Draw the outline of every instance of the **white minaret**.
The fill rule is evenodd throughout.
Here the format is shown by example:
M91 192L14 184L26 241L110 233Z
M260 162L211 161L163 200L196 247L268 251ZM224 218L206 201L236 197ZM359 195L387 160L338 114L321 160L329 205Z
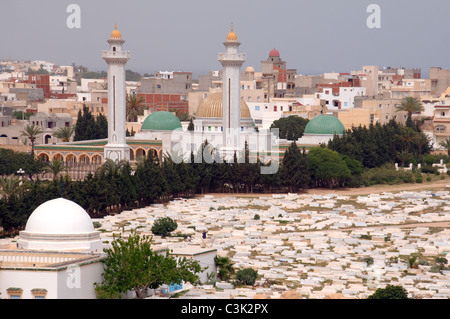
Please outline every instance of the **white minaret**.
M108 66L108 142L104 149L104 158L116 161L123 160L130 160L130 149L126 142L126 95L125 72L125 66L130 57L130 51L122 51L122 46L124 42L116 25L108 42L111 48L107 51L103 51L102 57L106 62Z
M238 53L238 48L240 44L237 40L237 35L234 33L232 24L231 31L228 35L224 45L226 49L224 53L219 53L218 60L223 65L223 99L222 103L223 111L223 144L224 150L227 155L241 150L240 139L240 102L241 98L240 93L240 77L241 67L245 60L245 54Z

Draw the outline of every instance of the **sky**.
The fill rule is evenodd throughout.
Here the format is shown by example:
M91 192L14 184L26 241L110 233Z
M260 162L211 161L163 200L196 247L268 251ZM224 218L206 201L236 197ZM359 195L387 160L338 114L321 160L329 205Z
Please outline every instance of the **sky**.
M276 48L289 69L297 69L297 74L316 75L328 72L348 73L354 70L361 70L363 65L377 65L381 67L421 67L423 76L427 75L430 67L437 66L450 70L450 43L449 39L450 23L450 0L235 0L38 0L3 0L1 5L0 32L0 59L43 60L62 65L76 64L86 66L92 71L106 70L106 64L101 57L101 52L108 49L107 41L116 22L125 42L124 49L132 52L126 68L143 74L158 71L191 71L196 76L222 68L216 56L225 50L223 44L232 24L241 44L239 51L246 54L246 61L242 67L252 66L259 72L261 60L267 60L270 50ZM77 4L80 9L79 28L69 28L67 22L73 11L66 12L70 4ZM373 18L374 11L366 11L371 4L379 5L379 28L369 28L366 20Z

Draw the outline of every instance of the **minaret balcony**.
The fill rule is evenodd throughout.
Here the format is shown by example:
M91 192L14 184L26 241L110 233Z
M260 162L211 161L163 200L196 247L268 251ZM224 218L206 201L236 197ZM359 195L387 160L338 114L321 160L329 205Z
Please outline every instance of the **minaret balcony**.
M108 62L109 61L113 62L114 61L119 62L123 61L125 62L130 59L130 52L128 51L103 51L102 54L102 58Z
M232 53L234 54L226 53L219 53L218 58L219 61L230 62L236 61L237 62L244 62L246 59L246 55L243 53Z

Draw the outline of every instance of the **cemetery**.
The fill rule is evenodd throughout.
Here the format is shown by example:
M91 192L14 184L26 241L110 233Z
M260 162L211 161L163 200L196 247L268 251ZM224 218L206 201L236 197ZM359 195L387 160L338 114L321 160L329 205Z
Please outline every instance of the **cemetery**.
M101 237L106 247L118 235L126 236L132 229L153 237L153 247L175 249L179 255L184 250L211 251L230 258L236 270L250 268L257 270L258 278L253 286L234 285L233 281L220 281L207 270L202 276L203 284L195 286L185 284L178 292L180 298L252 298L294 298L329 299L344 298L365 299L378 288L384 288L387 284L402 285L408 292L410 298L429 298L446 299L450 297L450 271L445 264L440 266L435 263L436 257L446 257L450 249L450 190L385 192L367 195L345 196L334 194L316 195L294 194L281 194L266 196L222 196L206 195L188 199L178 199L165 204L157 204L94 220L101 232ZM178 227L170 236L162 237L151 234L151 228L155 220L161 217L169 217L177 222ZM150 298L168 298L169 295L156 294ZM201 238L204 231L208 234L206 239ZM216 269L213 265L203 263L211 269Z

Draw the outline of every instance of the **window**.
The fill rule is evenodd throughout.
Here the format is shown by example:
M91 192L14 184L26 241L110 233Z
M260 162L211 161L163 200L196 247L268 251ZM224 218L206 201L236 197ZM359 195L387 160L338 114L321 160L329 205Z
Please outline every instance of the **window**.
M255 111L259 111L260 110L260 106L255 106Z
M46 299L47 294L47 290L45 289L36 288L31 290L33 297L33 299Z
M11 287L7 289L7 294L8 292L9 299L20 299L22 298L22 294L23 290L20 288L15 288Z
M445 112L441 112L441 116L444 117L445 116Z

